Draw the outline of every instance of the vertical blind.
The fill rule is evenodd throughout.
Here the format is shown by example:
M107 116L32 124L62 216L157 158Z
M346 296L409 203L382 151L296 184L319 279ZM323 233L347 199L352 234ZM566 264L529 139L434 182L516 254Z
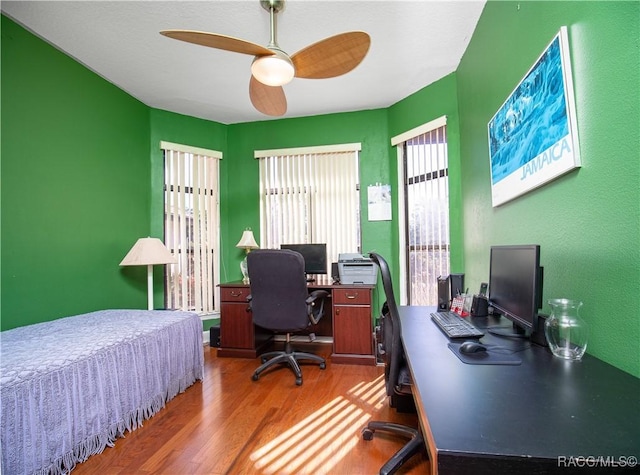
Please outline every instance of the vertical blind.
M339 253L358 252L360 247L358 155L360 143L325 147L268 151L256 151L256 156L260 161L260 224L261 248L277 248L282 244L315 243L326 243L328 262L337 262Z
M216 285L219 281L219 160L222 156L219 152L204 150L162 142L165 161L165 244L177 259L177 264L166 267L165 292L166 307L192 311L204 314L213 312L216 307Z
M449 204L448 162L446 133L446 124L420 134L405 141L403 147L405 176L406 222L407 261L409 269L408 289L409 305L437 305L437 277L441 275L445 276L449 274L450 239L449 234Z

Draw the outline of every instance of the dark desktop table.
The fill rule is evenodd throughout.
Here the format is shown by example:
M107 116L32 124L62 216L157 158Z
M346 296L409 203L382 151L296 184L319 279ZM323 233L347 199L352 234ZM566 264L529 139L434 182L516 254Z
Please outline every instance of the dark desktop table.
M472 365L463 363L447 346L450 341L430 319L434 307L403 307L399 308L402 325L402 337L414 385L414 394L420 422L428 446L432 475L456 474L571 473L591 474L596 473L638 472L637 458L640 454L640 380L588 354L578 363L555 358L548 349L525 340L506 338L487 334L480 341L486 344L499 346L498 351L513 351L522 361L520 365ZM491 325L510 326L505 319L486 317L471 320L479 329Z

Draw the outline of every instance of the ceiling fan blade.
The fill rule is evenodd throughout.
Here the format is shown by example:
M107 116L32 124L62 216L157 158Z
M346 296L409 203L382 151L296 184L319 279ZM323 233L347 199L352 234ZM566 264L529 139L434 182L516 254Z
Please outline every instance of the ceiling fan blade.
M256 56L273 55L272 51L265 47L248 41L220 34L189 30L164 30L159 33L170 38L191 43L214 48L240 53Z
M250 81L249 94L250 92L250 99L254 107L259 111L267 115L274 116L281 116L285 114L287 109L287 103L283 88L280 86L268 86L255 79L252 74Z
M300 78L317 79L331 78L342 75L354 69L365 58L370 46L370 38L367 33L359 31L353 31L326 38L303 49L291 56L296 71L295 76Z

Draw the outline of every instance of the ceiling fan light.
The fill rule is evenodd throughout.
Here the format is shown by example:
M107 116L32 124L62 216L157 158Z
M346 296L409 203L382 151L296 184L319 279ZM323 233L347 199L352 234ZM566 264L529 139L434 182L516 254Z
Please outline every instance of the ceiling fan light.
M253 76L262 83L269 86L281 86L290 82L294 78L295 70L292 61L286 54L278 50L273 50L275 54L270 56L257 56L252 63L251 70Z

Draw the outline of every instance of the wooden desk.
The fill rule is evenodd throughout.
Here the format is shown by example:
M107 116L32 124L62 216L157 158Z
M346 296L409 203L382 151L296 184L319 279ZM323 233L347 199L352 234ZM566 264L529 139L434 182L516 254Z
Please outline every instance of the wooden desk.
M432 475L547 473L612 473L638 471L637 459L640 455L640 379L586 354L581 362L571 362L554 357L548 349L525 341L502 338L487 334L480 342L517 350L523 364L517 366L471 365L463 363L446 345L449 341L429 318L434 307L400 307L403 343L414 383L414 397L430 455ZM471 319L478 328L499 324L506 325L505 320L492 317Z
M332 363L376 365L373 341L372 299L373 285L343 285L318 282L309 284L309 290L321 289L330 291L329 308L327 313L317 326L309 327L306 333L313 332L318 336L332 337L333 350L331 356ZM221 284L220 346L217 356L254 358L268 350L273 342L273 333L254 325L246 299L250 292L249 286L240 282Z

